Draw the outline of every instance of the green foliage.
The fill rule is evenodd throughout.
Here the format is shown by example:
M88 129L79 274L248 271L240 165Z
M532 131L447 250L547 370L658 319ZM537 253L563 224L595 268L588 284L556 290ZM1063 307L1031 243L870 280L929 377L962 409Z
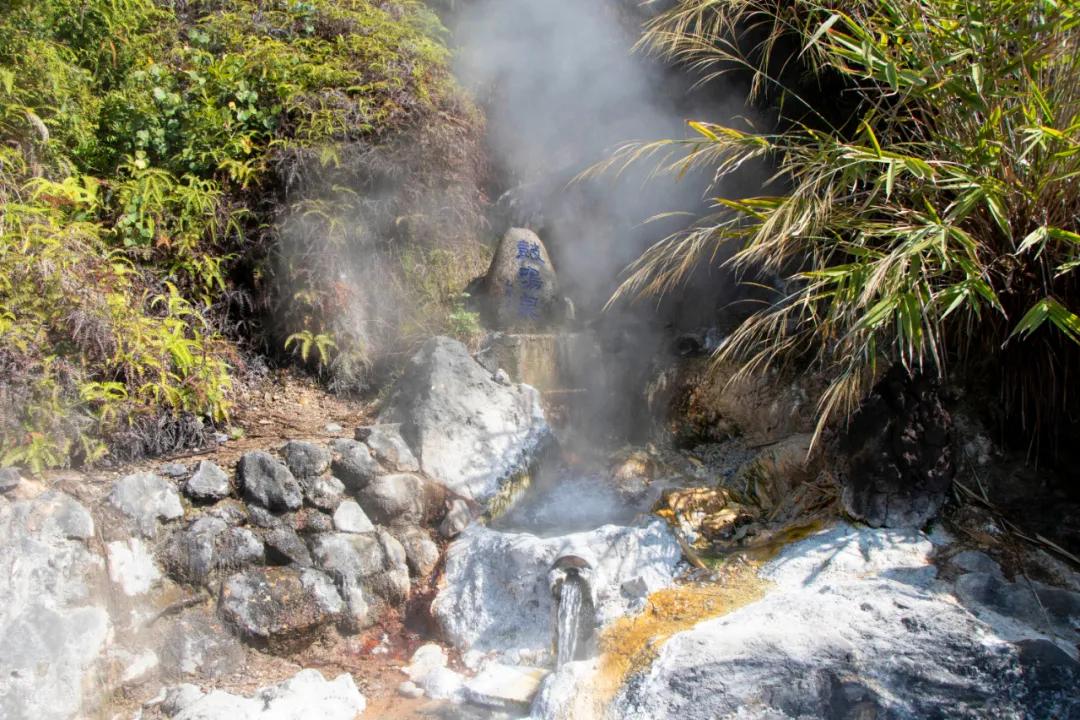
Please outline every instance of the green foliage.
M0 15L0 371L0 464L19 463L34 470L101 458L109 438L144 415L189 413L219 421L227 418L232 353L219 328L237 322L226 317L238 267L249 268L248 284L259 289L280 197L293 184L302 157L325 169L339 164L348 146L396 137L421 119L443 113L456 96L435 16L418 0L200 0L164 4L149 0L42 0L3 4ZM310 322L293 326L286 350L296 345L301 356L367 365L362 346L335 347L329 331Z
M317 362L320 367L328 365L330 360L330 350L337 345L330 335L324 333L314 334L309 331L303 331L290 335L285 342L285 349L294 348L304 362L308 362L313 357L310 350L315 349L317 354Z
M1068 387L1063 379L1080 343L1080 295L1075 271L1080 262L1080 11L1075 4L1044 0L894 0L885 4L850 2L836 6L801 0L784 7L756 0L685 0L653 24L646 40L661 52L711 70L742 66L755 73L755 90L776 85L774 49L783 38L802 48L801 59L813 73L839 75L859 102L857 122L835 129L815 104L785 87L781 131L771 134L707 123L692 123L693 139L623 148L614 164L655 156L672 173L694 166L715 167L720 193L726 176L747 162L775 163L780 192L747 199L715 198L716 213L687 232L665 240L643 254L621 294L664 292L727 244L736 249L731 263L738 271L771 273L783 289L776 301L744 323L721 351L724 357L741 359L747 372L795 357L810 361L833 381L823 401L822 424L833 414L850 414L887 363L946 375L952 361L995 363L1002 370L1008 409L1033 429L1064 411ZM745 51L747 36L759 40Z

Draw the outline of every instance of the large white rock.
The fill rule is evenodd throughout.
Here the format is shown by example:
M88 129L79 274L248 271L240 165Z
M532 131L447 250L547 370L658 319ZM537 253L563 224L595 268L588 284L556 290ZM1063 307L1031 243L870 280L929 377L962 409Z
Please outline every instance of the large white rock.
M464 531L448 550L444 586L433 603L433 612L446 638L462 651L477 650L488 652L546 651L551 647L554 606L548 574L554 561L563 555L577 555L593 566L589 576L599 626L634 610L641 602L640 593L624 593L623 586L644 586L650 593L672 584L681 556L681 548L662 520L643 527L604 526L593 531L545 539L529 534L505 533L474 525Z
M839 526L789 547L762 572L777 585L764 599L721 618L706 621L669 639L650 668L628 681L607 714L625 720L756 718L878 717L902 720L928 717L981 718L1073 717L1080 712L1080 697L1075 692L1079 665L1057 646L1036 636L1013 645L959 604L928 562L932 543L918 532L863 529Z
M365 710L366 702L350 675L344 674L329 682L317 670L301 670L291 679L277 685L260 689L253 697L247 698L216 690L204 695L188 686L182 686L171 694L163 709L175 720L306 720L313 717L322 720L353 720Z
M461 343L445 337L437 337L429 340L411 360L380 418L380 423L400 423L402 435L418 458L423 471L459 494L483 503L495 495L506 480L528 468L535 454L551 433L541 407L539 392L526 385L505 385L497 383L489 372L476 362Z
M83 540L93 535L93 519L84 507L72 498L59 492L47 492L32 500L0 504L0 690L0 718L7 720L65 720L79 715L97 699L83 696L99 655L104 648L110 631L109 614L90 597L90 587L104 580L104 561L85 547Z

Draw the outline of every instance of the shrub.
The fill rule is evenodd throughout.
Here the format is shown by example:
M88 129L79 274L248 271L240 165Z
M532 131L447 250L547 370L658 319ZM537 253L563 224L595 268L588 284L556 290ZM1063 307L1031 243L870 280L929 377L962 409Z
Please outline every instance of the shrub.
M691 124L693 139L627 146L611 161L616 164L653 156L670 172L703 165L716 171L715 215L649 249L636 263L620 294L663 292L730 243L735 249L731 264L741 272L772 272L783 291L728 338L720 356L740 360L747 372L796 358L823 372L832 381L823 401L821 424L852 412L883 367L896 363L945 376L956 363L984 364L999 370L1006 411L1030 432L1058 419L1072 400L1067 371L1076 364L1079 335L1077 268L1080 262L1080 13L1075 4L1044 0L916 0L830 5L804 0L783 4L754 0L684 0L650 27L646 43L705 72L749 68L755 87L780 100L780 130L770 133L703 122ZM794 61L816 77L839 76L858 103L853 121L837 128L824 109L833 99L812 97L813 82L783 86L777 79ZM774 193L737 201L723 197L723 179L742 164L761 161L775 164ZM776 58L772 53L785 42L802 49L798 58Z
M303 286L303 277L326 278L333 237L310 235L302 253L286 252L280 244L286 219L330 195L335 183L350 187L351 204L326 208L333 224L347 223L378 188L349 158L378 156L394 162L402 148L411 148L414 199L392 205L390 225L434 197L457 167L470 168L475 158L458 159L462 146L443 147L475 136L476 117L450 77L436 17L418 0L195 0L178 4L140 0L7 2L0 12L0 456L0 464L19 463L34 470L101 458L110 439L136 436L158 416L226 418L235 351L222 332L286 356L295 348L299 362L363 374L370 365L369 327L340 324L332 301L342 288L320 281ZM474 225L479 192L429 207L460 207ZM378 243L411 243L416 238L379 227ZM256 309L277 314L273 323L258 323ZM435 225L414 219L422 234ZM289 267L275 262L288 253Z

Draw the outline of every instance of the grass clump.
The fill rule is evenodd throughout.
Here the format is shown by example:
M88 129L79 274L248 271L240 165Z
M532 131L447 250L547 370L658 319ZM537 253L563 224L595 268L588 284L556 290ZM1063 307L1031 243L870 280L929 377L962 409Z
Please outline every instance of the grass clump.
M34 470L103 458L109 444L147 421L160 428L163 416L198 428L199 420L224 421L239 358L235 341L323 368L348 358L370 359L369 327L333 327L333 302L342 289L324 281L304 288L305 275L324 277L333 237L314 234L287 248L283 230L312 203L326 200L335 181L360 204L377 182L358 158L391 157L403 147L429 151L438 161L412 164L419 184L433 187L459 168L471 178L472 166L438 143L472 137L475 115L451 80L438 21L417 1L196 0L179 4L144 0L15 0L0 9L0 389L0 465L16 463ZM377 243L410 242L380 226L374 236ZM329 223L348 224L349 208L331 207ZM475 194L457 208L467 217L479 203ZM146 451L174 449L147 443Z
M900 363L910 371L946 375L960 362L997 373L1007 415L1030 434L1061 421L1075 402L1069 371L1078 359L1080 295L1076 271L1080 264L1080 13L1075 3L1052 0L895 0L885 3L799 1L783 4L750 0L683 0L651 24L644 42L656 51L692 65L707 76L741 67L753 75L752 93L773 100L781 128L773 133L706 122L691 123L692 138L625 147L612 162L617 164L652 157L672 173L703 166L715 170L715 212L695 226L652 247L636 262L620 296L665 292L726 247L734 248L730 264L740 272L772 275L777 295L730 336L720 356L740 361L747 373L796 358L821 371L831 381L822 401L821 424L852 412L885 366ZM776 169L770 193L744 199L725 198L722 180L745 163L771 163ZM828 109L834 98L815 96L815 89L837 81L854 115L838 119Z

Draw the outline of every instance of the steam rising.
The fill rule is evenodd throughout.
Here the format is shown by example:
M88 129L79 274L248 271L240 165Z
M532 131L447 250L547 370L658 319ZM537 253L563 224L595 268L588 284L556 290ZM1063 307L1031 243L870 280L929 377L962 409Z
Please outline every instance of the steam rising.
M553 253L561 281L577 305L591 315L611 296L620 271L648 245L689 223L687 218L644 224L653 215L675 211L701 214L708 178L688 178L679 183L664 177L647 182L648 166L635 167L618 179L610 177L567 186L574 177L628 141L685 137L687 119L725 120L744 111L740 95L714 85L695 92L685 70L672 71L645 55L631 52L645 18L657 10L656 2L640 6L629 0L476 0L465 5L454 22L455 42L460 48L455 72L487 108L490 147L504 187L514 188L501 200L508 224L526 225L539 232Z

